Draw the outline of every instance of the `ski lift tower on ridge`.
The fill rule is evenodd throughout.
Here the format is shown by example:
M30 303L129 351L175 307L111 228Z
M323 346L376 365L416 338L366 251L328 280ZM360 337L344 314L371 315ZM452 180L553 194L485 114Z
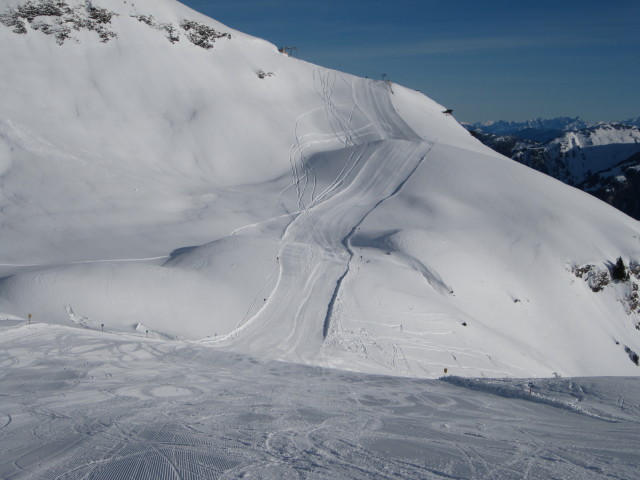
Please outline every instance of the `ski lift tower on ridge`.
M293 52L298 50L296 49L299 49L295 46L283 46L278 49L278 51L281 53L287 56L293 56Z

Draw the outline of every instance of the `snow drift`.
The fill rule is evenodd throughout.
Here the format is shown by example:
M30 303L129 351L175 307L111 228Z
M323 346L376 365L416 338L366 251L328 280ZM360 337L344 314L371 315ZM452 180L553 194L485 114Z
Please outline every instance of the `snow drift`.
M371 372L437 377L445 370L463 376L634 375L639 372L630 352L640 352L637 262L640 258L639 223L592 197L498 155L478 142L436 103L421 94L394 84L353 77L281 55L270 43L245 35L170 0L102 1L0 1L0 118L0 205L3 239L0 249L0 312L45 322L71 324L68 305L85 327L134 332L140 323L153 332L266 357ZM607 269L620 256L632 269L628 281L613 282ZM597 293L578 273L586 264L601 272L606 281Z

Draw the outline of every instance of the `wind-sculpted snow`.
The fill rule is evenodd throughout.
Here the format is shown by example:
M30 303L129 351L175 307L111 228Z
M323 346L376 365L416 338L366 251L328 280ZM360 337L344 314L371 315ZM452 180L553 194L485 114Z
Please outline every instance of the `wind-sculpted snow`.
M568 479L635 478L640 461L640 383L637 378L597 378L503 381L501 390L521 393L494 395L491 382L476 379L475 385L486 385L487 392L439 381L368 375L260 360L189 344L45 325L11 326L0 320L0 477L8 479L194 479L198 478L325 479L517 479L556 478ZM551 399L547 404L528 401L528 397ZM572 409L561 408L564 402L571 402Z

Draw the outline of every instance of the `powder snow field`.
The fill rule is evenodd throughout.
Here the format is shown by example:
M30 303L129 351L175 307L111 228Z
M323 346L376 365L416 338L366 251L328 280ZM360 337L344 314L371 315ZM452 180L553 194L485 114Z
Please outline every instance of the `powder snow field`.
M235 31L172 0L96 0L91 4L114 14L95 31L82 27L60 37L61 21L78 17L77 25L91 25L84 1L70 0L65 15L11 20L25 28L0 24L0 223L0 313L52 324L79 326L193 341L258 357L372 373L437 378L447 369L453 375L494 377L638 375L632 355L640 351L639 313L632 303L637 277L595 293L571 269L590 263L603 270L620 255L629 264L640 260L640 224L599 201L496 154L477 141L436 103L419 93L394 84L358 78L281 55L272 44ZM190 40L196 25L215 36L207 49ZM0 11L6 16L24 1L0 0Z
M450 378L448 382L356 373L262 360L192 344L51 325L20 325L2 320L0 330L0 479L228 479L243 478L276 479L550 479L576 480L614 478L635 479L640 461L640 382L639 378L529 379L492 381Z

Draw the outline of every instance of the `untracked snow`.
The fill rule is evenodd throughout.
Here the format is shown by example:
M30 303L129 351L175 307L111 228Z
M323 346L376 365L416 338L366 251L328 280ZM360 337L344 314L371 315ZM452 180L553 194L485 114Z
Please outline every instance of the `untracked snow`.
M100 330L193 341L258 357L373 373L438 378L445 371L458 376L530 377L639 374L633 355L640 351L638 274L595 292L575 272L589 264L606 273L619 256L631 267L640 261L640 224L600 201L498 155L479 143L435 102L400 85L349 76L282 55L272 44L238 32L170 0L65 1L60 14L31 17L24 1L0 0L0 227L0 312L7 317Z

